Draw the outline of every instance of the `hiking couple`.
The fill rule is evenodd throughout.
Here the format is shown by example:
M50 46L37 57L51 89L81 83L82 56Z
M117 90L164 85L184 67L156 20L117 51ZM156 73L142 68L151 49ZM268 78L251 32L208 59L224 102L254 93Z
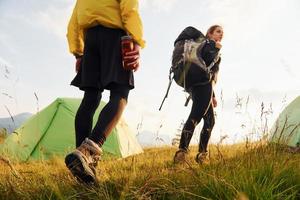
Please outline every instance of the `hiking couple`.
M69 22L67 35L70 52L75 56L76 60L75 69L77 74L70 84L77 87L84 91L84 95L75 117L76 149L65 157L65 163L75 177L85 182L94 182L96 179L96 167L102 153L101 147L119 120L127 103L129 91L134 88L134 79L133 72L139 68L140 49L145 46L142 23L138 11L138 0L102 0L98 1L90 0L77 0L76 4ZM184 161L192 135L196 125L200 122L202 117L205 121L201 137L199 148L200 153L197 158L199 162L207 153L207 145L214 122L214 118L213 107L217 104L213 92L213 85L216 80L216 75L220 60L212 68L213 76L208 80L202 80L202 72L196 64L191 64L189 73L186 79L186 87L192 95L193 104L191 112L182 132L179 149L176 153L174 159L176 163ZM212 26L208 31L207 36L207 41L200 55L207 64L211 63L221 47L220 42L223 34L222 27L218 26ZM98 118L96 125L92 127L93 117L102 97L102 93L105 89L110 91L110 96L109 101L102 110ZM175 42L176 44L187 39L192 39L196 40L200 35L198 30L188 26L182 33ZM208 84L200 84L204 81Z

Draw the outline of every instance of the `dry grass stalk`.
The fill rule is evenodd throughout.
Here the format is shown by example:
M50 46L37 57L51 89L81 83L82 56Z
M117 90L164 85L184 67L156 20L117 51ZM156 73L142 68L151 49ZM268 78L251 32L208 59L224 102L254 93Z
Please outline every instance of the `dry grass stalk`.
M0 156L0 161L4 162L6 164L10 167L11 170L13 175L18 178L22 179L22 177L20 175L11 163L9 159L5 158L2 156Z

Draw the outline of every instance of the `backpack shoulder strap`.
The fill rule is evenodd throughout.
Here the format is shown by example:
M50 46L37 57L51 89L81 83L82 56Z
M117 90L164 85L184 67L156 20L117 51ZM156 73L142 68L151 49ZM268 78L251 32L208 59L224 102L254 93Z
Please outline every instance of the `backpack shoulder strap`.
M214 59L211 63L207 68L208 72L211 72L212 67L219 61L221 54L218 52Z

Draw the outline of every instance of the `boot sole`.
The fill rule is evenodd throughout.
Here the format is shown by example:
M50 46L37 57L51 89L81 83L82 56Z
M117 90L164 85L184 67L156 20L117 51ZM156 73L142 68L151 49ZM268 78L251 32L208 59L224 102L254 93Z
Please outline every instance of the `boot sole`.
M71 153L72 154L68 154L65 159L65 163L68 168L73 175L75 177L81 181L85 182L86 183L93 183L97 180L96 179L95 175L91 173L89 167L80 159L78 155Z
M195 160L197 163L202 165L203 164L207 163L207 158L203 157L205 158L201 158L201 156L197 155L195 159Z
M176 152L174 157L173 160L174 164L182 164L186 162L186 155L182 152Z

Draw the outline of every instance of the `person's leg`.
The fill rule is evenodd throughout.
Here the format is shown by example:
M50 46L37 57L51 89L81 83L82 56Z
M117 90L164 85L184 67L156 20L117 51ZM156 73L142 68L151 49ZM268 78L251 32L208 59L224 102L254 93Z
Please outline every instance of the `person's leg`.
M212 93L212 88L211 83L207 85L194 87L192 90L192 97L193 103L191 111L189 116L183 128L180 140L179 149L176 153L174 157L174 163L181 163L185 161L185 157L188 150L189 144L191 140L195 128L200 121L203 116L206 112L208 107L209 106Z
M213 128L215 123L215 119L214 112L212 104L211 104L207 112L206 113L203 118L204 122L204 123L200 136L199 148L199 152L201 152L206 153L207 151L208 142L210 138L211 134Z
M212 88L211 83L207 85L194 87L192 90L192 97L193 103L191 111L189 116L183 128L181 136L179 148L183 150L187 151L191 139L195 128L202 118L206 112L210 103L212 92Z
M70 170L73 175L83 181L88 183L96 181L96 174L92 167L90 167L91 163L100 158L102 151L100 147L97 144L87 138L91 132L93 120L93 116L99 104L101 99L101 93L103 92L98 89L92 88L86 88L85 90L84 97L76 114L75 121L76 145L76 149L65 157L65 164Z
M84 140L86 138L90 136L92 129L93 117L96 110L99 105L101 99L102 93L102 92L95 88L86 88L84 94L84 96L78 109L76 114L75 121L75 126L76 144L76 148L80 146Z
M109 101L102 110L99 116L97 123L94 128L90 137L89 138L96 143L101 147L111 132L118 122L124 110L127 103L127 100L130 88L126 85L122 85L114 84L114 86L110 91L110 99Z

